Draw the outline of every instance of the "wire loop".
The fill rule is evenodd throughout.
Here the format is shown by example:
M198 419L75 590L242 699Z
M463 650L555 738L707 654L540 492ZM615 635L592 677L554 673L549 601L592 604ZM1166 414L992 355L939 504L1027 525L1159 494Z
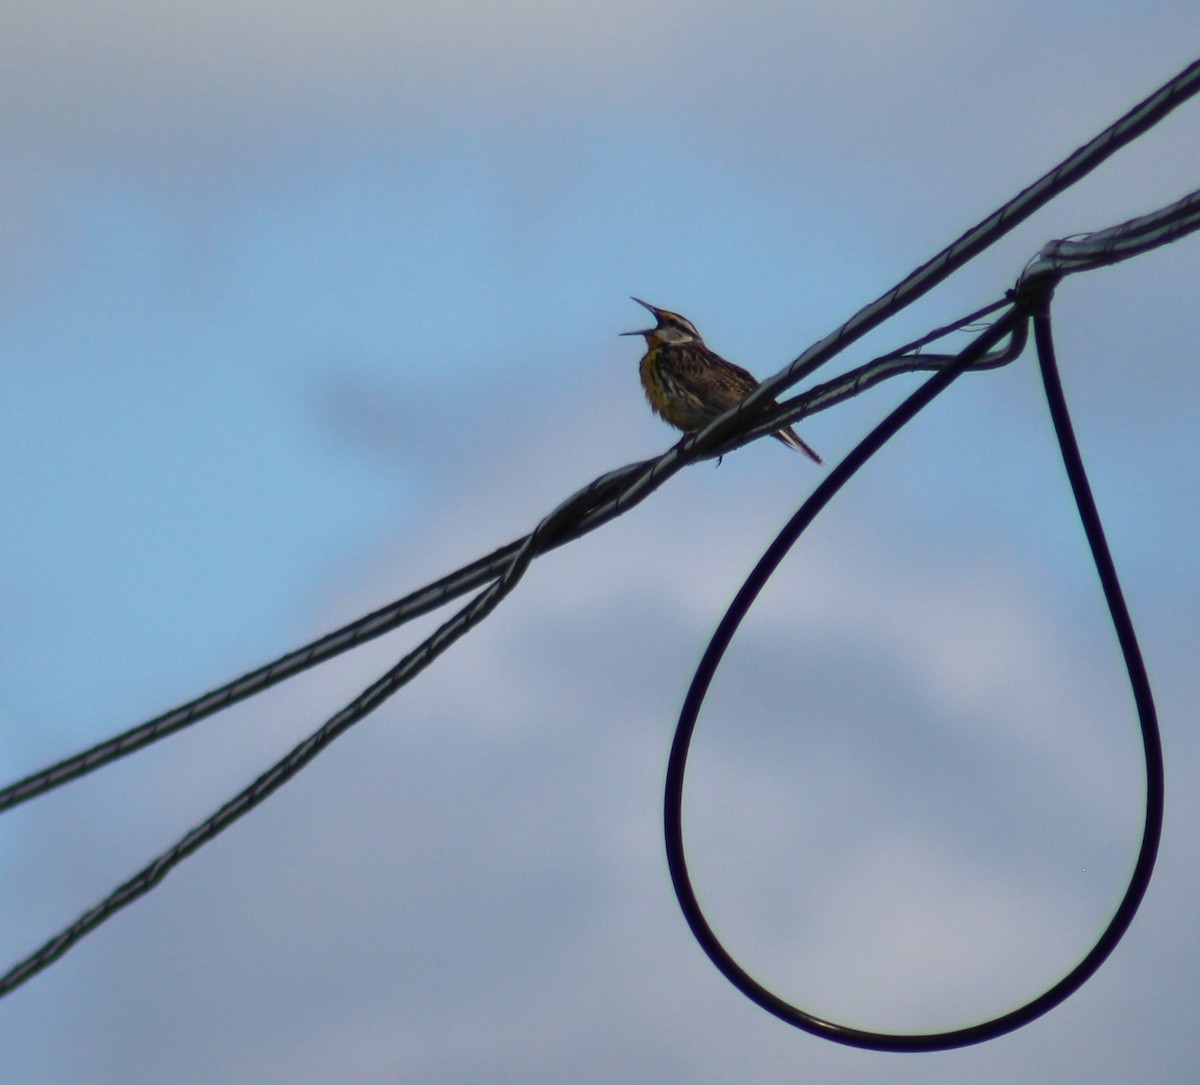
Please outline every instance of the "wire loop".
M151 890L178 864L270 796L345 731L370 714L495 609L515 587L533 559L624 514L693 461L720 456L764 434L845 401L891 376L930 368L937 373L833 470L794 519L797 534L883 442L963 371L1007 364L1023 351L1030 315L1037 317L1054 284L1065 274L1101 266L1164 245L1200 228L1200 194L1077 242L1054 242L1043 250L1005 300L772 407L771 401L927 292L1200 91L1200 61L1196 60L1136 106L762 384L744 400L661 455L609 471L575 492L530 533L390 604L199 697L0 789L0 812L51 791L473 591L480 592L384 674L224 804L112 892L0 976L0 999L39 973L122 908ZM1007 303L1011 310L958 357L922 353L922 346ZM682 790L682 762L674 752L668 779L667 837L673 875L686 872L677 822L672 830L672 787ZM1079 505L1102 578L1120 597L1097 517ZM1055 422L1079 503L1087 486L1076 449L1071 460L1061 426L1070 427L1064 403ZM1148 774L1159 776L1157 817L1161 817L1161 758L1156 734L1146 737ZM1137 646L1130 625L1113 612L1132 677ZM849 1030L808 1018L813 1031L831 1030L849 1044ZM1144 841L1138 876L1148 878L1154 851ZM1052 359L1048 315L1038 351ZM792 543L778 540L763 560L783 546L775 565ZM1147 684L1139 712L1152 711ZM688 920L706 929L697 907ZM1121 907L1137 906L1131 889ZM1055 411L1049 377L1046 395ZM1007 334L1007 346L991 350Z
M752 1001L789 1024L810 1033L848 1046L885 1051L936 1051L977 1044L1024 1026L1065 1000L1094 974L1125 934L1149 885L1161 835L1164 800L1164 772L1162 750L1150 683L1074 435L1055 359L1049 310L1052 281L1041 280L1041 294L1025 289L1010 312L961 353L954 364L932 377L885 419L837 466L791 518L760 559L735 596L702 657L684 701L669 756L664 792L664 837L671 880L682 911L697 941L724 976ZM1145 818L1138 858L1125 893L1109 924L1083 959L1046 991L1014 1010L969 1027L933 1033L893 1033L872 1031L829 1021L789 1003L754 979L730 954L706 920L690 880L683 839L682 808L686 762L699 714L714 675L740 624L787 553L837 493L881 447L1004 334L1029 318L1031 312L1044 391L1064 464L1129 677L1142 735L1146 776Z

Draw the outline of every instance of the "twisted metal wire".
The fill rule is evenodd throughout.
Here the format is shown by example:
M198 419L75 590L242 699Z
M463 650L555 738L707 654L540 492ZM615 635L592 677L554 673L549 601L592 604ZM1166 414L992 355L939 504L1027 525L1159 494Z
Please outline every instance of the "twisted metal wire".
M597 528L643 500L690 462L721 455L763 434L841 402L895 375L921 369L958 374L963 355L921 354L921 347L1003 305L1002 301L778 405L768 415L766 401L807 376L874 327L922 295L1200 90L1200 64L1198 60L1112 125L772 377L743 402L656 458L633 463L602 475L577 491L544 519L534 531L380 609L219 688L0 790L0 811L57 787L481 587L480 593L362 693L234 797L78 919L0 977L0 998L42 970L122 907L148 892L175 866L269 796L340 735L379 706L494 609L512 591L536 556ZM1099 265L1169 242L1199 227L1194 196L1173 206L1091 236L1094 240L1059 242L1042 249L1009 301L1037 288L1037 277ZM1001 317L987 335L988 349L970 356L974 369L1006 364L1020 353L1025 341L1025 323ZM1007 334L1008 346L995 346Z
M1052 241L1043 248L1022 274L1018 287L1034 287L1041 278L1056 281L1064 275L1105 267L1170 243L1200 228L1200 190L1195 190L1172 204L1106 229L1076 237Z
M887 355L836 382L789 401L770 415L772 422L748 427L766 401L810 374L858 338L925 293L1118 150L1143 133L1200 90L1200 61L1196 61L1071 155L777 373L763 381L761 387L702 431L654 460L641 461L603 475L573 495L572 501L590 493L598 504L580 514L575 531L564 531L552 545L558 546L593 529L637 503L694 458L722 454L743 443L736 438L746 432L746 441L833 405L891 376L924 367L915 361ZM518 539L405 597L172 710L0 789L0 812L83 775L424 614L490 581L504 570L526 539ZM1153 219L1156 227L1180 232L1158 243L1180 236L1185 224L1175 204L1111 230L1120 231ZM1038 260L1062 260L1083 242L1061 241L1046 247L1025 274L1029 277L1039 270ZM1194 197L1188 197L1186 212L1195 215ZM928 360L932 369L944 359Z
M432 611L502 575L531 536L523 536L389 604L202 695L0 789L0 813L47 792L155 742ZM986 307L786 403L707 456L723 454L787 423L770 421L779 415L789 418L824 410L866 390L888 376L946 365L950 355L917 355L921 346L975 321L1000 306L1003 302ZM570 513L554 536L546 539L539 553L563 545L601 526L653 492L647 487L634 501L623 499L622 485L648 471L658 460L638 461L602 475L567 499L562 508ZM663 484L675 471L703 455L698 451L659 473L653 488ZM1010 352L1000 352L979 362L975 369L1007 364ZM1019 343L1008 349L1020 353Z
M569 503L549 514L519 547L500 576L405 657L259 777L85 913L0 977L0 998L54 962L116 912L151 890L178 864L272 794L354 724L372 712L487 615L514 589L536 554L554 534L571 510Z
M1200 60L1196 60L1109 126L917 269L770 378L726 415L710 424L708 429L723 432L732 418L743 412L752 414L768 398L777 398L780 392L806 377L852 342L918 299L1129 143L1141 136L1200 90Z

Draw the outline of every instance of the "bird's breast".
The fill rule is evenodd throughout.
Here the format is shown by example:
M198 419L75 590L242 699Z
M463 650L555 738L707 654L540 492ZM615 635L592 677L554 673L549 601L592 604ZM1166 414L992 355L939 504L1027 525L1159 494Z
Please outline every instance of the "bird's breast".
M659 352L655 349L650 349L641 360L639 368L640 377L647 399L654 410L665 417L665 412L667 405L667 393L662 376L659 360Z

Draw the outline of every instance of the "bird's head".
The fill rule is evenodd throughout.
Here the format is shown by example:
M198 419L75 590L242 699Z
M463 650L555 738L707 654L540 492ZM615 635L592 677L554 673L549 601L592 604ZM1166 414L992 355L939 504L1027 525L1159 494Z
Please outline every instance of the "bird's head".
M648 310L657 319L656 327L622 333L622 335L640 335L645 337L648 346L674 345L703 342L698 332L689 320L679 314L658 308L635 297L633 300Z

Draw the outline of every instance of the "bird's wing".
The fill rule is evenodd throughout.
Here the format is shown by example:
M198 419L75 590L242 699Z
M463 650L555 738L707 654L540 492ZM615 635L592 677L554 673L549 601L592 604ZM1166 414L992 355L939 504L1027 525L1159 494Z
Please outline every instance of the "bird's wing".
M720 413L744 399L758 384L753 375L743 368L732 363L711 352L705 358L689 352L679 359L675 375L678 382L714 409L714 415Z

